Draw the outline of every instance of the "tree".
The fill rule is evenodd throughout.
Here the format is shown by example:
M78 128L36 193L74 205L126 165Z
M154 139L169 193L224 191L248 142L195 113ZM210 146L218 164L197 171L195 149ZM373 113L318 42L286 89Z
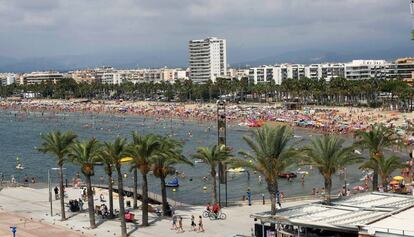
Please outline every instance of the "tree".
M278 186L278 175L284 172L290 165L294 163L295 158L297 158L300 152L289 146L289 142L293 139L293 131L286 126L270 126L266 125L258 129L253 132L253 137L248 136L244 136L243 139L252 151L253 154L243 151L239 152L248 159L240 159L240 158L233 160L234 165L248 167L262 174L267 184L267 189L269 193L271 201L271 214L276 215L276 193L279 191Z
M335 136L327 135L314 138L304 149L305 162L310 165L317 168L322 176L324 177L325 197L325 201L330 204L331 191L332 187L332 176L339 170L344 168L349 165L354 163L361 162L363 158L355 155L353 146L344 147L344 139L339 138Z
M119 205L120 212L119 212L121 223L121 236L126 237L127 235L125 216L124 195L123 183L121 170L122 160L125 156L125 152L127 145L126 138L117 137L113 143L105 142L103 148L101 155L106 157L112 159L113 164L117 173L118 183Z
M128 146L127 151L128 156L133 158L132 164L136 166L140 172L142 176L142 226L149 226L148 219L148 206L149 202L148 197L148 184L147 175L150 170L152 160L155 156L158 151L160 144L159 137L153 134L149 134L142 136L136 132L132 132L132 143Z
M387 192L386 188L388 183L387 180L396 169L398 169L406 167L406 165L402 162L400 158L395 156L390 156L392 157L384 158L386 157L381 157L378 159L370 159L362 165L361 166L360 168L365 169L378 169L378 174L381 178L381 184L384 188Z
M162 205L164 216L167 214L168 204L167 199L166 184L165 180L168 175L175 173L175 169L173 165L181 163L184 164L193 165L193 163L185 158L182 154L182 150L183 144L176 140L165 137L162 137L160 141L161 145L160 144L159 150L156 155L152 162L152 166L153 174L160 179L161 183Z
M90 224L91 229L96 228L94 206L94 200L91 181L91 178L94 174L94 164L98 161L99 157L99 150L100 146L99 142L95 139L90 139L92 140L81 142L76 142L70 146L68 155L68 159L75 164L80 166L82 174L84 174L87 187L88 204L88 208Z
M203 161L210 166L210 173L212 180L212 203L216 203L217 201L217 180L216 182L217 168L220 162L221 163L225 163L230 160L232 156L231 152L229 148L223 145L215 145L211 147L198 147L197 149L197 153L191 156L195 159L199 159Z
M59 183L61 194L60 198L61 210L61 217L62 221L66 219L65 212L64 194L63 192L64 188L63 173L63 165L66 157L69 151L69 146L73 143L77 136L70 131L63 133L59 131L55 132L50 132L41 136L43 142L38 150L41 152L46 153L53 155L57 158L57 165L59 169L59 173L60 183Z
M383 124L376 124L371 126L371 128L367 131L356 131L356 140L355 145L360 147L369 151L369 159L380 160L383 156L383 150L388 147L397 144L398 138L394 132L389 128L388 128ZM379 167L375 166L372 168L374 172L373 176L372 187L373 191L377 190L378 184L378 171ZM371 164L378 164L378 162L375 162Z

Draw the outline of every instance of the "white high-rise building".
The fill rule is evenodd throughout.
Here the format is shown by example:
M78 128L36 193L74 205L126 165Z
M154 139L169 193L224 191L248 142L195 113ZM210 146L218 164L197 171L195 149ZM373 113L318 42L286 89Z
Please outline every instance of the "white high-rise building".
M189 41L189 53L190 79L196 82L205 82L209 80L215 81L217 77L225 77L227 72L226 44L226 40L222 39L214 38L206 38L208 39L197 40L193 40Z

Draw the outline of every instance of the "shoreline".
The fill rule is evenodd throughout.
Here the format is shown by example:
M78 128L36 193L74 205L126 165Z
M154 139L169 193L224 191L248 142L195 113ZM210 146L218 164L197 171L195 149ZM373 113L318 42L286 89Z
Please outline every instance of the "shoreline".
M406 126L414 122L414 118L413 113L405 113L384 111L375 109L344 107L309 106L301 110L283 110L275 103L271 105L251 103L252 104L228 104L226 108L227 110L227 121L231 126L239 125L241 129L252 127L259 127L265 124L277 124L289 126L293 128L299 128L319 134L324 134L351 135L357 130L364 130L369 129L370 124L379 123L383 123L391 125L400 131ZM14 111L29 112L33 111L42 112L42 116L44 111L56 113L74 113L72 112L95 114L120 115L141 116L147 118L155 118L157 121L162 120L172 120L214 123L217 118L217 113L215 104L209 103L178 103L138 101L134 102L130 101L102 101L94 100L86 103L79 100L63 100L38 99L17 102L15 101L0 101L0 109L7 111ZM16 119L20 119L21 115L15 113ZM408 134L407 137L411 136L413 134Z

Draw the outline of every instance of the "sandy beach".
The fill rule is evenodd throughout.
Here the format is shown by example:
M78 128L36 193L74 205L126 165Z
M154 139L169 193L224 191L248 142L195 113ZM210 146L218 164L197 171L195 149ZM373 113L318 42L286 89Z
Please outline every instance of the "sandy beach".
M266 123L277 124L283 124L295 127L307 128L322 133L352 134L357 130L362 130L369 129L370 124L380 123L384 123L395 128L397 132L408 140L414 140L411 133L405 131L414 124L414 113L403 113L395 111L386 111L382 109L343 107L309 106L304 106L299 110L284 110L281 103L263 104L247 103L249 104L227 104L226 109L227 119L230 124L234 124L243 127L259 127ZM95 113L124 114L154 117L160 120L178 119L183 120L193 120L213 122L217 120L216 109L216 105L212 103L193 104L185 103L175 103L140 101L101 101L36 99L31 100L19 101L0 101L0 108L12 111L19 111L23 113L31 111L38 111ZM18 120L19 113L15 116Z

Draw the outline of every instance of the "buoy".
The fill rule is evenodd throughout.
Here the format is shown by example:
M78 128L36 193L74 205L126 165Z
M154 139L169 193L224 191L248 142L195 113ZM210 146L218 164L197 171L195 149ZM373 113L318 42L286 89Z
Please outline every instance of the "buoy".
M173 190L172 188L172 192L176 192L176 191L175 187Z

